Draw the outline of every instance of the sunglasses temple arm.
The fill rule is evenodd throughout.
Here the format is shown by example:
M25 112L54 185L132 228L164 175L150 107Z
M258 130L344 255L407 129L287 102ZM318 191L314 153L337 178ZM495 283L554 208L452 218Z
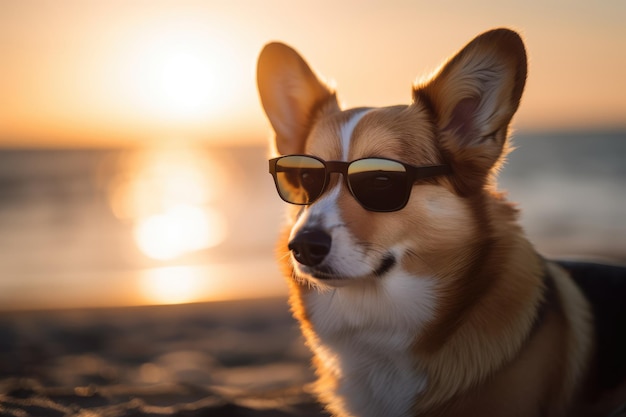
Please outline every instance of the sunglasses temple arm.
M419 180L444 175L451 174L452 172L450 166L446 165L437 165L435 166L430 166L417 168L415 175L415 180Z

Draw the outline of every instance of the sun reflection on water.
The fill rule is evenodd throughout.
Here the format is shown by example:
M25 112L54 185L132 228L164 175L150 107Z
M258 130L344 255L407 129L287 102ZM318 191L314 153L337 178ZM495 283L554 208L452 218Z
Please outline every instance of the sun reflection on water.
M218 203L225 197L225 165L212 160L210 154L193 149L174 149L166 148L140 151L122 156L117 162L117 174L109 184L109 201L114 215L123 222L130 222L133 238L136 246L145 258L145 263L149 268L140 274L140 289L147 302L161 304L192 302L206 297L210 278L199 273L202 269L190 266L180 266L180 262L185 262L185 257L220 245L228 236L227 220Z
M113 212L118 219L132 221L134 225L133 232L137 247L148 257L158 260L173 259L185 254L219 245L227 236L226 218L217 208L215 203L223 193L224 189L222 168L205 154L200 154L190 149L156 149L144 151L125 157L121 164L126 167L110 184L110 201Z
M192 302L202 300L204 294L208 292L207 286L208 280L198 272L202 271L192 266L172 266L151 269L144 271L141 276L140 288L143 295L148 303L163 304L175 304Z
M217 245L226 237L226 229L224 216L217 210L207 207L203 208L185 204L181 204L170 208L161 213L152 215L139 220L134 229L134 238L140 250L152 259L165 260L173 259L187 253L209 248Z

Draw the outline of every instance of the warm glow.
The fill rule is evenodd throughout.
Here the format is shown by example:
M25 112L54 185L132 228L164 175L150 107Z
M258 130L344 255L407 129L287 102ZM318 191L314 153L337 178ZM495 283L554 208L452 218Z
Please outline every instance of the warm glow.
M227 176L223 174L220 164L195 150L175 149L161 149L144 152L122 160L119 176L110 183L110 197L111 207L115 215L122 220L131 220L134 224L133 232L136 244L143 254L150 258L158 260L170 260L191 253L219 245L227 237L227 226L225 216L215 208L215 203L223 194Z
M200 300L203 288L205 286L207 277L203 277L196 268L184 266L176 266L151 269L143 272L141 283L141 289L144 296L149 303L158 304L175 304L191 302Z
M0 146L89 146L142 144L171 135L197 141L228 143L265 143L269 129L258 99L255 83L256 58L264 44L277 39L293 45L325 78L336 81L339 99L348 106L376 106L409 103L411 81L429 72L478 33L502 25L521 31L526 41L531 65L523 103L515 119L516 129L625 127L626 95L621 87L624 71L624 0L567 3L565 8L558 2L517 2L513 4L484 0L479 8L472 2L444 3L378 0L354 6L353 2L322 1L294 2L267 0L262 2L170 1L42 1L4 0L0 2L0 55L2 62L0 81ZM558 15L558 21L536 17Z
M158 27L153 29L153 33L136 38L133 58L128 61L131 65L128 71L130 75L129 96L136 103L137 107L158 118L177 121L196 122L219 112L232 98L233 72L229 67L228 52L218 39L207 39L205 28L179 24L164 30Z
M286 288L282 278L273 259L264 259L260 262L247 262L204 265L183 265L152 268L140 272L138 289L143 303L152 304L173 304L195 302L211 300L215 301L221 300L283 296Z
M220 243L226 235L225 220L222 214L213 209L184 205L178 205L162 213L153 215L139 220L134 230L135 239L140 250L148 256L154 259L164 260L173 259L184 254L212 247Z

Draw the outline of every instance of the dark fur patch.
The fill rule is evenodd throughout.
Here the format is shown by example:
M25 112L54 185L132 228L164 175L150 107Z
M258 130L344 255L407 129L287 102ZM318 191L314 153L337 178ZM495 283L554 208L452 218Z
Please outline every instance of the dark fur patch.
M380 277L384 276L390 270L397 264L396 259L393 255L389 254L383 258L383 259L379 268L375 271L374 275Z

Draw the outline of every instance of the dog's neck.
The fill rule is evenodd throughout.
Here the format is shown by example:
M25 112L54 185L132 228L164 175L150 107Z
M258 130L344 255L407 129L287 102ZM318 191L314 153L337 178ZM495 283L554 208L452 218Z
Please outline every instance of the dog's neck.
M483 269L473 269L476 280L485 279L481 274L495 274L489 278L490 284L481 296L473 299L473 304L465 305L460 316L450 317L444 313L426 329L416 344L417 355L425 367L430 378L429 388L419 402L424 410L447 401L457 394L482 381L506 364L513 361L541 324L553 305L554 293L554 284L545 266L545 262L525 239L519 236L516 242L495 242L493 247L482 261ZM503 256L509 259L508 263L499 266L499 271L496 275L488 266ZM506 255L501 251L501 247L507 247ZM511 327L517 331L510 332ZM454 291L448 288L443 291Z

